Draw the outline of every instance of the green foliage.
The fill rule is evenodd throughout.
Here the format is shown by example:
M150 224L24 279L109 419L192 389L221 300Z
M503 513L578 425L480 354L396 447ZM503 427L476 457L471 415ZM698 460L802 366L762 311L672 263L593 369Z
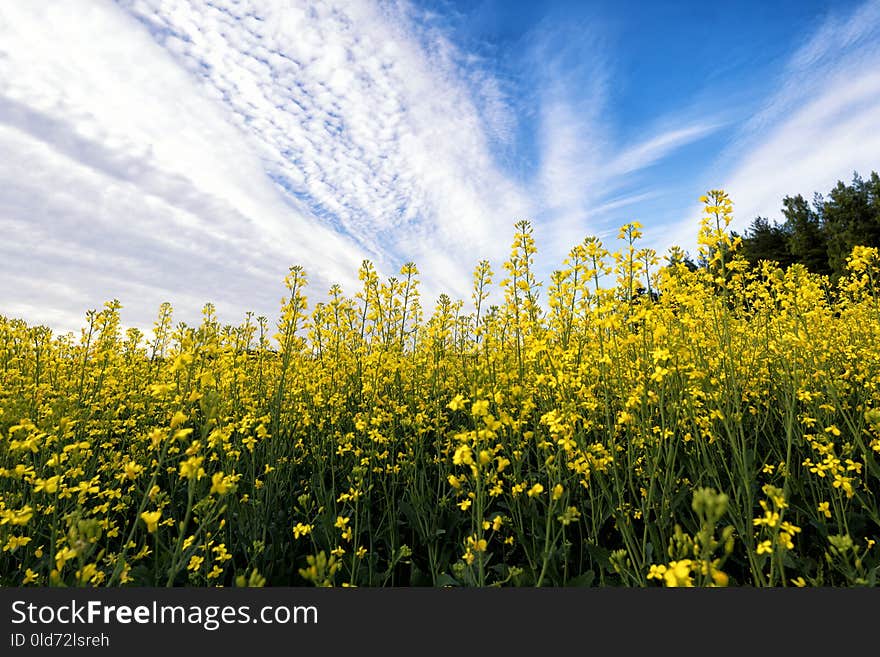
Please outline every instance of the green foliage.
M845 274L846 260L854 246L880 246L880 176L874 171L866 181L855 172L851 184L847 185L840 180L826 197L816 194L811 205L801 195L787 196L783 199L782 214L785 220L780 223L761 217L756 217L744 234L741 253L753 266L762 260L775 261L783 267L796 263L802 264L811 272L831 276L834 281Z

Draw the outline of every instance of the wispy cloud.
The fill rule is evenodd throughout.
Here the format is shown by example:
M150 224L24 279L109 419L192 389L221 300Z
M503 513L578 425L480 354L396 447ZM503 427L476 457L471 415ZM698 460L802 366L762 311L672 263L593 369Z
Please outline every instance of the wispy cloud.
M267 171L315 217L322 217L385 266L411 258L422 263L431 250L440 250L458 266L448 271L426 271L427 276L463 293L461 267L471 266L482 251L497 252L495 235L509 225L511 216L528 210L530 202L494 164L488 131L498 132L500 107L488 118L479 112L467 81L460 78L453 47L440 35L420 28L409 5L376 5L366 2L314 2L292 7L287 3L229 3L222 9L205 6L168 11L159 2L131 4L131 9L148 25L156 38L225 102L242 131L259 145ZM490 83L480 86L492 97Z
M649 167L675 151L675 150L709 135L719 128L719 124L715 123L699 123L677 127L648 138L644 141L633 145L625 149L610 162L608 176L620 176Z
M609 45L597 36L599 28L585 19L580 23L553 28L542 25L534 47L533 59L540 62L535 75L542 83L538 96L540 124L539 132L540 167L532 194L540 200L540 214L548 239L551 257L558 259L573 245L589 234L604 235L610 230L606 220L613 211L656 197L661 192L649 186L636 187L634 175L666 159L680 149L715 133L724 123L711 112L689 106L676 115L656 117L627 141L618 137L619 127L610 98L610 88L617 72Z
M4 152L0 215L6 229L5 251L28 254L4 260L4 274L25 271L40 278L45 293L23 299L9 276L2 277L5 308L18 307L39 320L41 304L60 303L50 290L59 281L81 293L64 295L69 312L97 296L125 296L131 320L144 323L163 297L179 301L191 316L197 299L223 301L229 309L274 310L287 264L300 261L323 286L334 280L353 285L360 258L369 257L390 274L403 260L415 259L435 286L466 294L467 272L479 256L499 253L497 234L530 208L526 196L495 167L488 139L504 131L504 104L488 79L482 82L482 105L495 105L494 118L482 116L470 94L473 80L461 81L451 57L437 57L444 44L418 26L407 5L379 7L367 2L218 2L210 3L125 1L117 3L37 2L4 5L0 11L0 138ZM134 284L146 285L153 293L128 295Z
M308 213L282 197L266 175L256 147L232 123L224 106L173 61L132 18L110 4L66 2L4 4L0 9L0 147L6 156L0 160L0 220L3 224L1 295L5 307L30 308L25 316L39 322L46 307L75 314L118 295L129 309L129 320L147 324L161 301L169 297L190 317L204 301L212 300L238 314L245 304L260 312L277 307L278 285L288 265L304 256L319 274L342 276L359 262L353 244L309 218ZM12 280L25 273L38 283L30 291ZM54 292L62 282L75 291L58 299Z
M631 190L623 180L715 130L714 121L667 116L632 141L617 139L607 100L612 57L588 25L567 26L563 41L579 45L577 52L556 47L547 28L536 41L532 90L506 84L480 56L457 48L437 18L404 0L380 3L369 0L215 0L208 2L185 0L37 0L0 4L0 190L0 310L63 328L76 328L84 310L116 296L124 302L127 322L148 326L161 300L172 300L186 319L195 319L202 302L213 301L230 322L249 310L273 316L282 292L280 283L290 264L305 265L317 297L333 281L354 292L360 259L369 258L388 275L409 259L422 269L428 299L443 290L466 298L473 264L485 256L501 264L515 219L532 218L539 223L550 260L584 237L603 214L647 198L657 190ZM532 167L522 166L516 137L524 131L537 134Z
M767 99L751 119L745 123L718 158L712 178L704 180L706 187L724 187L735 203L735 228L741 230L757 216L780 218L783 196L801 193L809 200L813 193L827 191L839 180L849 181L854 171L866 174L879 168L880 142L880 1L870 0L849 13L830 15L789 59L776 86L778 91ZM693 249L698 209L692 207L687 220L670 232L670 242Z
M855 169L865 173L878 168L877 158L880 153L880 131L877 126L880 115L880 2L869 0L850 14L830 16L803 47L793 54L778 93L745 129L730 153L740 155L739 162L728 177L727 185L737 202L739 223L750 222L756 215L777 216L783 195L801 193L809 198L814 191L826 191L838 180L848 180Z
M855 48L868 44L875 39L880 19L880 4L874 0L867 0L848 15L833 15L826 19L824 23L796 53L790 60L789 71L793 73L810 70L818 66L828 65L843 53L851 52Z

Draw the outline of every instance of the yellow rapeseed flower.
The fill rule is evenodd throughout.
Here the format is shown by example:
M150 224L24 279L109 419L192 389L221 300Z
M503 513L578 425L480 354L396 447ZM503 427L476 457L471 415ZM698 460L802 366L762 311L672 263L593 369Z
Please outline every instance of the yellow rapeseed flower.
M691 575L692 561L688 559L684 559L679 561L673 561L669 563L663 575L667 587L689 587L693 586L693 581Z
M122 473L121 472L123 478L131 480L135 480L144 470L144 466L132 460L129 460L124 463Z
M212 483L209 494L217 494L218 496L222 496L228 493L232 484L222 471L212 474Z
M180 477L187 479L199 479L204 476L205 472L201 465L204 460L204 457L191 456L191 457L180 463L179 468Z
M448 409L455 411L463 409L467 400L461 394L457 394L447 405Z
M61 480L61 476L55 475L45 479L39 479L35 481L34 492L44 492L48 494L54 494L58 491Z
M308 524L298 523L293 528L294 539L298 539L302 536L312 533L313 525Z
M157 531L158 523L162 514L162 510L152 511L153 512L146 511L142 512L140 516L146 525L148 533L153 533Z

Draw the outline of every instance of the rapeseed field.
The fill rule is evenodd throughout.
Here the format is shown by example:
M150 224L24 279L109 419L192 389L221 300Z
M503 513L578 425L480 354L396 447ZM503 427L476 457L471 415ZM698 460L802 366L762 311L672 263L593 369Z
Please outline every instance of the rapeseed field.
M424 303L416 264L406 264L395 278L381 279L368 261L360 269L361 290L351 298L335 285L319 304L307 300L307 272L291 267L277 321L247 314L240 325L222 325L209 303L198 326L175 323L171 305L162 305L152 333L122 328L118 300L87 313L81 335L63 334L0 315L0 583L4 586L280 586L855 586L876 584L880 560L880 255L875 248L855 247L839 280L812 274L801 265L749 264L738 253L739 240L729 232L733 206L725 193L716 189L703 198L699 267L688 267L680 249L662 257L640 245L640 225L624 225L615 246L590 238L575 246L548 282L536 279L536 239L528 222L516 223L510 257L496 273L485 260L476 266L472 299Z

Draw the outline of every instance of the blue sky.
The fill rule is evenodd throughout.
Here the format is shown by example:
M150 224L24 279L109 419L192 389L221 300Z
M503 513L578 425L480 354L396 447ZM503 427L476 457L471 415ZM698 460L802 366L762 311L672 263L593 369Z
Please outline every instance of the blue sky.
M516 219L532 219L544 276L586 235L600 235L613 249L617 226L636 219L645 225L645 242L662 254L672 243L693 249L701 193L720 186L731 193L740 230L759 214L777 218L783 195L827 190L838 180L880 169L880 1L782 2L547 2L407 0L33 0L26 3L0 3L0 251L0 312L65 330L79 328L86 309L120 298L126 323L148 328L161 301L172 301L182 320L195 321L202 303L213 301L225 321L238 322L247 310L275 316L287 266L302 263L310 274L313 301L335 281L354 294L360 260L369 259L387 276L411 259L420 267L427 304L443 291L468 300L472 266L489 257L499 277Z

